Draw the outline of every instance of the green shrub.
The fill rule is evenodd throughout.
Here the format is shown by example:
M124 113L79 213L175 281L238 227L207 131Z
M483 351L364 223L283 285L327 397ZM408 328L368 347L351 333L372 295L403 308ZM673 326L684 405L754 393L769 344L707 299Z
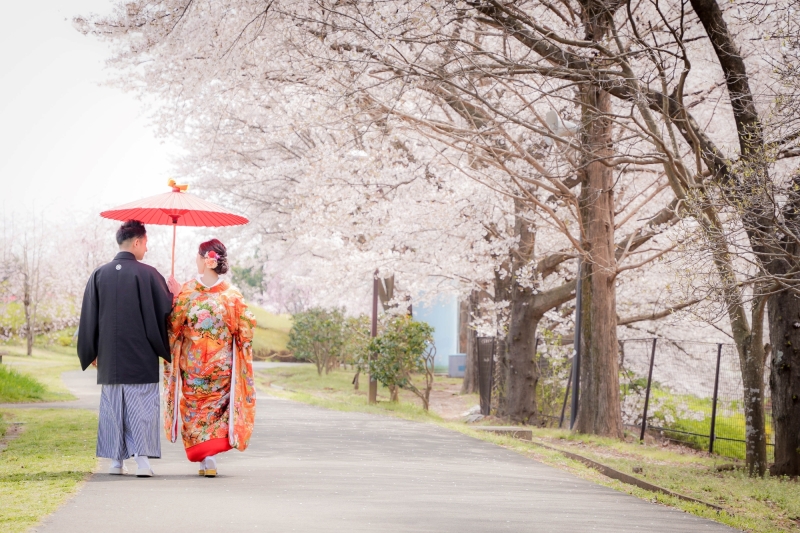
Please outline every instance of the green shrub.
M411 391L422 400L424 409L428 410L430 393L433 382L434 365L433 328L426 323L415 321L410 317L398 316L390 319L381 335L373 339L369 346L370 351L376 354L375 358L369 361L369 369L372 376L390 389L393 401L398 399L397 389L401 388ZM412 377L416 373L425 374L425 388L421 390L413 383Z
M332 368L340 363L344 340L344 322L343 311L339 309L328 310L320 308L314 308L307 311L294 315L293 324L289 334L289 340L287 348L292 351L297 359L312 361L315 365L320 376L323 370L327 374Z
M68 328L54 333L54 343L60 346L65 347L73 347L77 346L77 338L75 335L77 328Z
M370 352L371 334L371 323L370 318L366 315L361 315L356 317L348 317L344 322L344 330L343 363L352 365L363 371L367 371Z

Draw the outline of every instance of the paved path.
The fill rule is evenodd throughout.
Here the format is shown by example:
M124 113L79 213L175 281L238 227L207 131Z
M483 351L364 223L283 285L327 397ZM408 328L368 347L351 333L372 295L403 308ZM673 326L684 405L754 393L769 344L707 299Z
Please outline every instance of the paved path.
M730 528L599 486L485 442L433 426L365 414L330 411L261 395L257 421L250 449L244 453L232 451L220 456L218 479L197 477L195 465L187 462L181 446L163 442L163 459L153 461L157 476L151 479L94 474L79 492L35 531L65 533L106 532L246 531L297 532L432 532L488 533L498 531L541 532L733 532ZM67 374L67 382L80 394L91 387L92 374Z
M27 403L0 403L0 409L5 408L75 408L95 410L99 410L100 394L100 387L96 383L96 370L90 366L85 372L79 370L64 372L61 377L66 386L79 399L71 401ZM254 369L261 369L308 364L306 363L260 362L253 362ZM9 363L10 366L19 363Z

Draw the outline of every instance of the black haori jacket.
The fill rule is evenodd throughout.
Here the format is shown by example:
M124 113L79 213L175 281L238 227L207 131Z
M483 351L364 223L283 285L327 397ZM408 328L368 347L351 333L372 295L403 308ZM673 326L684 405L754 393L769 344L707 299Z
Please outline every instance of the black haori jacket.
M155 383L159 381L159 356L171 362L167 333L167 323L173 300L164 279L156 269L137 261L131 252L119 252L111 262L96 269L88 280L83 300L78 335L78 354L84 370L97 358L98 384L134 384Z

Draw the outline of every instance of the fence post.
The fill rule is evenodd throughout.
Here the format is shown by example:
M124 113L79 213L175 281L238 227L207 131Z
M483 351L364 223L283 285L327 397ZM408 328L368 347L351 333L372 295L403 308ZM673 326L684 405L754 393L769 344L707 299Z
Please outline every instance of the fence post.
M709 440L709 453L713 453L713 450L715 438L715 427L717 406L720 369L721 361L722 343L718 343L718 349L715 378L712 405L711 422Z
M647 423L647 418L652 380L652 376L654 365L654 359L656 350L657 338L653 338L652 343L652 347L646 391L644 407L642 418L642 421L640 437L640 441L644 440Z
M571 383L573 376L572 374L574 370L574 359L570 366L570 372L566 387L564 398L562 405L561 413L558 427L562 428L565 416L565 411L567 400L569 396Z

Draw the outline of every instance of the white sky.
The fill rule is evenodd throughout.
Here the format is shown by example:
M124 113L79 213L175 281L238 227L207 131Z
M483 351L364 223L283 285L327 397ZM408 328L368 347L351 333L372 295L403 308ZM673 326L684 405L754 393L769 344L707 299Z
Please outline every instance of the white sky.
M103 65L108 52L105 44L76 32L71 21L76 14L107 13L112 5L109 0L46 0L35 2L5 2L0 24L0 166L1 208L5 215L18 210L42 212L53 216L93 212L143 197L168 191L165 184L170 174L172 154L178 154L178 148L156 138L143 108L134 95L100 84L108 77Z
M169 191L165 183L171 175L171 157L180 153L179 146L156 138L145 109L134 95L102 84L110 75L103 65L110 52L106 44L77 32L72 25L73 16L110 12L112 0L45 0L36 2L5 2L0 20L0 222L12 215L19 220L23 212L66 224L98 215L102 210L137 199ZM196 243L218 235L214 229L179 228L176 255L176 272L182 281L193 275ZM145 259L166 274L169 270L171 229L165 226L150 226L151 251ZM107 227L109 243L114 247L114 233L120 222L101 221L102 227Z

